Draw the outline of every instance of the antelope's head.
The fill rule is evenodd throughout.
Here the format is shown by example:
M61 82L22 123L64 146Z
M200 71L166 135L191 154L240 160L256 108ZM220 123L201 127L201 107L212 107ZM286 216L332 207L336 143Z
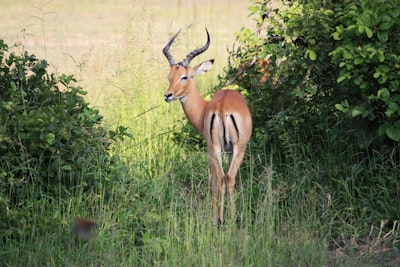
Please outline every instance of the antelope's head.
M205 45L189 53L183 61L176 63L173 58L169 51L170 46L178 35L180 31L179 31L171 38L167 44L163 49L164 54L168 60L171 68L168 76L169 82L169 87L164 95L164 100L169 103L174 100L179 100L183 103L190 90L195 89L193 78L196 74L203 73L209 70L213 64L214 60L209 60L205 61L198 65L194 67L189 67L191 60L195 57L199 55L208 49L210 42L210 36L206 28L207 37L207 41Z

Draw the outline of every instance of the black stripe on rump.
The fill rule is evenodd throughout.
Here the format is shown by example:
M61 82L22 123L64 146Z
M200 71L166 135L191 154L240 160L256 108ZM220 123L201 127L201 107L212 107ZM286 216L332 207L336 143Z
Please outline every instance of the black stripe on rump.
M230 116L233 123L236 131L237 133L238 139L239 137L239 130L236 123L234 116L231 114Z
M210 134L211 142L213 142L213 135L212 133L213 129L213 125L215 117L215 114L212 114L210 125L210 129L209 130Z
M223 134L222 132L223 136L222 134L223 137L222 139L225 147L226 143L226 138L225 140L226 135L225 120L222 122L222 123L223 128L222 126Z

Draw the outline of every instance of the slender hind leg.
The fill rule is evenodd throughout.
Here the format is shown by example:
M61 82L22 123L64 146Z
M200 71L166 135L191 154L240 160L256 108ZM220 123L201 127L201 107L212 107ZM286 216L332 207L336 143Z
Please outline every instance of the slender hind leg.
M237 145L233 147L233 149L232 154L230 160L229 169L226 176L227 177L228 189L230 201L231 217L233 221L235 220L236 216L236 208L234 196L236 177L238 170L243 159L245 152L245 145Z
M211 173L212 195L212 222L215 224L222 223L223 219L223 202L221 202L221 206L220 213L218 218L217 206L218 202L218 193L222 194L221 195L221 201L223 201L223 195L225 192L224 186L225 188L224 173L222 167L222 157L220 152L216 153L218 150L211 148L208 149L209 155L209 162Z

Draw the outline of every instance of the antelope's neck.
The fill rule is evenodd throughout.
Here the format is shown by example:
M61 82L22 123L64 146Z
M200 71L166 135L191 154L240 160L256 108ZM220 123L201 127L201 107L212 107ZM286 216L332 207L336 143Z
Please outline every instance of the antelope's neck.
M181 102L184 112L186 116L190 122L196 129L196 130L202 134L203 134L204 120L205 109L206 109L208 102L201 95L195 86L188 95Z

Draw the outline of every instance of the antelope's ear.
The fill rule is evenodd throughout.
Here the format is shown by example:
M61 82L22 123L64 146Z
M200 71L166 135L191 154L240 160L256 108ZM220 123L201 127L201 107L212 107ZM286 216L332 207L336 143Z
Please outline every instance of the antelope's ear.
M193 77L198 74L204 73L206 72L211 68L214 61L214 59L209 60L205 61L194 67L193 68L191 73L191 77Z

